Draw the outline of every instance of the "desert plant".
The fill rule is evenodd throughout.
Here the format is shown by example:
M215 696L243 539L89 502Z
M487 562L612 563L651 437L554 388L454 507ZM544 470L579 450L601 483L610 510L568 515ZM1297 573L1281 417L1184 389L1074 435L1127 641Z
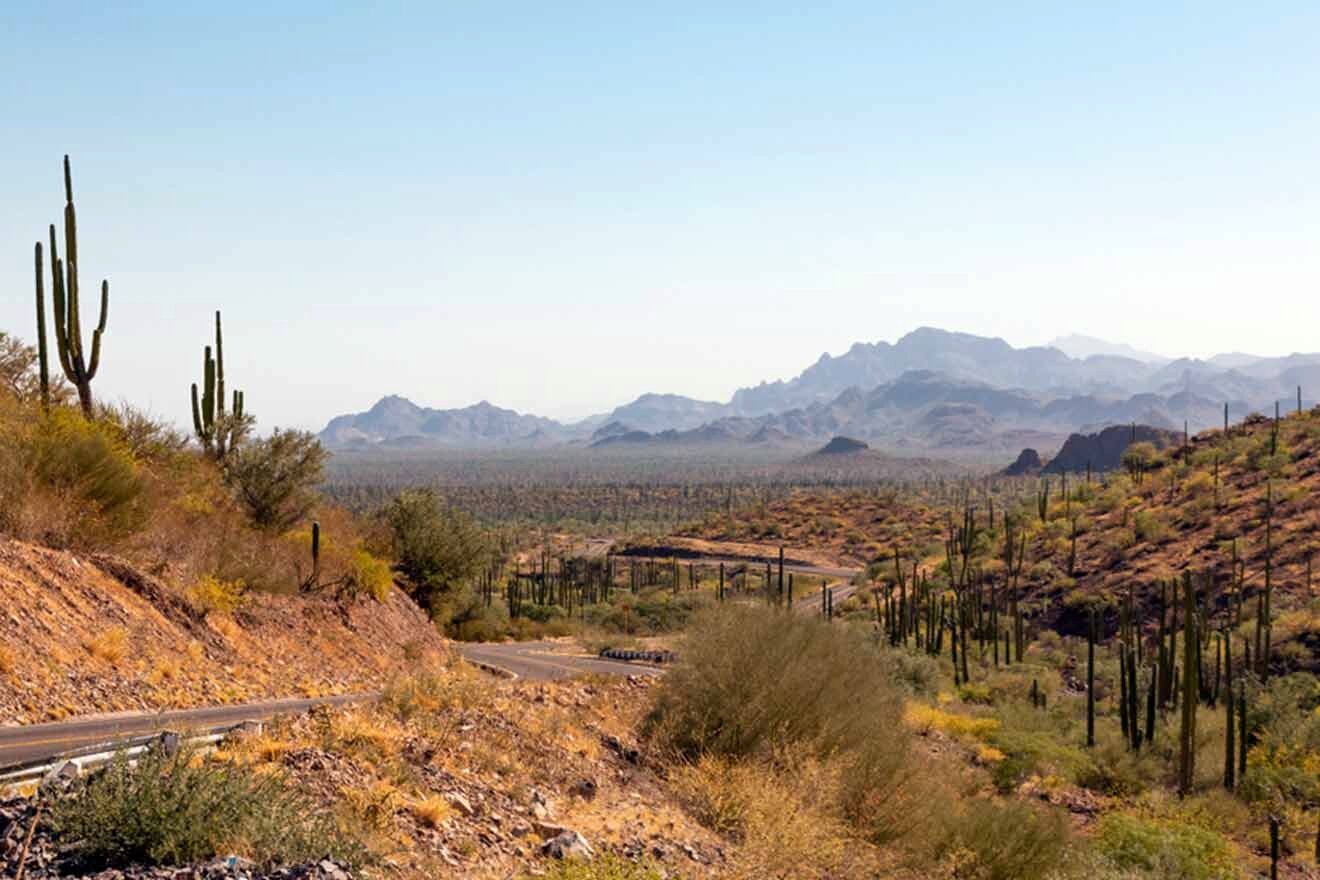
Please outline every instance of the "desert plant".
M59 363L66 377L76 390L84 417L90 420L95 416L91 384L99 368L102 340L108 317L108 281L102 281L99 322L93 331L90 354L85 353L81 321L78 254L76 220L72 191L70 163L67 154L64 158L64 177L66 200L64 220L65 260L59 257L54 223L49 226L50 256L56 346ZM45 364L46 341L41 251L39 242L36 249L36 287L38 300L37 317L39 334L38 347L41 357L43 400L47 398L48 370Z
M414 598L425 607L436 613L448 594L456 593L459 587L476 576L489 559L490 550L485 536L465 513L445 507L436 493L429 489L409 489L399 494L385 511L385 517L393 534L395 555L401 572L407 580Z
M201 861L234 851L267 866L299 862L331 855L354 864L362 859L362 850L336 833L324 814L276 776L255 773L245 768L204 762L187 749L168 754L165 749L153 749L133 762L121 753L104 771L84 778L51 806L51 824L60 842L75 847L76 858L93 868L146 864L180 865Z
M58 532L50 531L43 537L54 543L86 544L104 537L128 534L141 525L146 513L141 504L145 484L137 463L113 425L81 419L66 409L53 411L28 434L21 450L24 467L36 486L52 495L56 505L64 509L64 524Z
M956 861L959 865L957 876L975 877L981 880L1015 880L1047 876L1062 863L1069 837L1066 822L1058 811L1014 800L972 799L946 819L934 853L936 861Z
M225 481L234 491L256 526L273 531L285 531L305 518L318 500L314 488L320 483L327 454L314 435L304 431L276 429L270 436L246 443L237 450L231 450L225 465Z
M204 347L203 374L203 389L200 397L197 383L191 385L191 403L194 432L205 453L218 461L223 461L230 450L237 448L250 432L254 423L254 418L245 413L243 391L233 391L232 407L226 412L222 329L220 311L215 314L215 338L214 357L210 346Z

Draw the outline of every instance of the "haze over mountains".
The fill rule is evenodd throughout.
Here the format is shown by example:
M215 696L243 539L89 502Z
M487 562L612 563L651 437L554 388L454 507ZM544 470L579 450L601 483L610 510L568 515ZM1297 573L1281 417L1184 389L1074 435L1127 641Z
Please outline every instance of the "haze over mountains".
M1160 428L1197 430L1221 424L1226 401L1233 419L1272 408L1276 400L1294 406L1299 385L1307 402L1320 385L1320 354L1295 354L1277 358L1225 353L1206 360L1166 358L1083 336L1067 336L1048 346L1015 348L1000 339L922 327L893 342L855 343L843 356L824 355L795 378L737 390L729 402L701 401L674 394L647 393L609 413L571 424L506 410L485 402L461 409L431 410L397 396L387 396L366 412L336 417L320 434L329 448L612 448L751 446L813 447L840 433L863 440L877 448L953 454L1015 452L1024 446L1056 449L1068 434L1135 422Z

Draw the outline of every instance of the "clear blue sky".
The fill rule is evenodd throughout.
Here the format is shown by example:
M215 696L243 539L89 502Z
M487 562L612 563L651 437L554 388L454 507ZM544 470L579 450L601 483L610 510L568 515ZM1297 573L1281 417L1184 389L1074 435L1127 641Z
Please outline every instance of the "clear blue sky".
M210 4L141 2L131 12L94 4L9 4L0 14L0 328L32 336L31 245L61 210L60 154L73 154L85 286L109 276L113 297L99 389L182 421L214 307L225 311L227 371L264 424L315 426L393 391L437 407L490 401L559 417L605 410L649 389L723 400L740 385L793 375L820 355L931 324L1035 344L1075 330L1171 354L1320 350L1320 4L1310 3L1016 3L636 4L374 4L370 12L321 3Z

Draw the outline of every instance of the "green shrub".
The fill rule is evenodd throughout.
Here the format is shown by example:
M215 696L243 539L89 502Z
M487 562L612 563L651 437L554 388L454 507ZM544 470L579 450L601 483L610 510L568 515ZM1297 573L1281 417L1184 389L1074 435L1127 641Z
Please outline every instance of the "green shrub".
M66 509L67 539L76 543L100 535L117 536L131 533L143 524L146 514L141 502L145 486L135 459L113 425L87 421L73 410L54 410L28 436L23 456L26 468L37 488L48 493Z
M286 531L306 517L317 502L315 487L322 482L324 463L328 455L314 435L304 431L276 429L269 437L251 440L230 452L225 464L225 478L257 527L276 532Z
M680 663L665 676L645 725L649 735L688 759L708 753L729 757L763 756L779 748L808 742L822 755L868 743L877 730L886 730L892 746L900 748L903 710L899 689L894 686L884 654L855 631L801 615L788 614L760 607L727 606L699 617L679 648Z
M446 508L439 496L430 489L411 489L400 493L386 510L385 517L392 531L395 555L401 572L408 581L414 598L438 620L457 623L478 615L473 605L474 596L460 596L469 580L475 577L489 558L490 552L484 535L467 514Z
M79 859L90 867L113 867L139 863L177 865L207 860L223 854L237 853L266 866L296 863L330 855L352 864L362 861L362 849L337 834L320 811L277 777L230 765L209 764L187 750L168 756L160 749L141 756L134 766L122 753L102 772L86 777L52 805L51 824L62 845L74 846Z
M1128 813L1110 813L1100 820L1094 845L1102 857L1119 869L1143 871L1153 877L1176 877L1185 880L1229 880L1236 876L1231 849L1223 836L1198 826L1175 820L1148 819Z
M840 814L870 840L881 843L896 838L921 818L925 806L911 803L919 771L910 751L910 735L903 723L902 689L896 682L889 656L861 630L763 607L728 605L699 616L679 649L680 663L665 676L643 727L652 740L689 761L707 755L733 759L767 759L791 753L828 760L840 768L836 805Z
M1056 810L1013 800L1001 801L974 798L950 818L935 844L935 859L946 864L957 864L957 877L972 877L978 880L1030 880L1046 877L1060 865L1069 840L1068 829L1064 817Z
M524 875L524 877L540 876L550 880L661 880L665 875L647 861L633 862L612 854L606 854L588 861L578 860L569 860L555 864L548 872L536 875Z

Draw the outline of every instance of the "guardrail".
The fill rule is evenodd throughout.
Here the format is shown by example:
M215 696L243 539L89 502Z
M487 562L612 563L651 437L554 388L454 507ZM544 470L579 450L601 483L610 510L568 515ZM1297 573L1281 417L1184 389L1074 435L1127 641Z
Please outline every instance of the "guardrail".
M677 655L672 651L662 650L645 650L644 651L611 649L606 648L599 652L600 658L627 661L639 661L660 664L672 663L677 659Z
M153 748L177 749L184 746L202 749L212 746L239 730L261 731L261 722L246 721L234 724L204 729L187 736L172 730L89 746L63 754L55 758L46 758L9 767L0 770L0 796L8 796L21 791L25 786L40 785L55 778L74 779L88 771L106 765L118 755L123 755L131 759Z

